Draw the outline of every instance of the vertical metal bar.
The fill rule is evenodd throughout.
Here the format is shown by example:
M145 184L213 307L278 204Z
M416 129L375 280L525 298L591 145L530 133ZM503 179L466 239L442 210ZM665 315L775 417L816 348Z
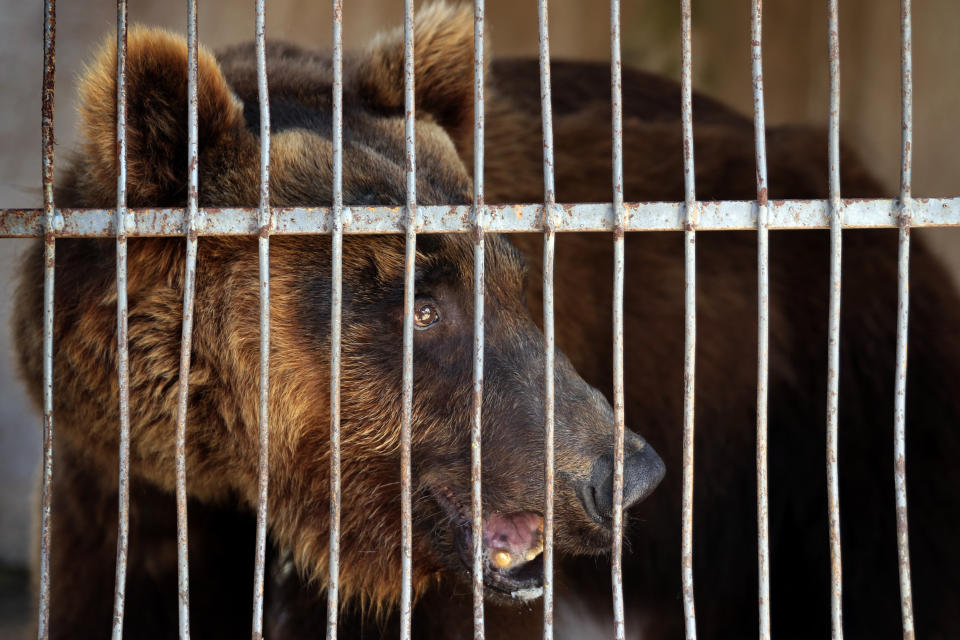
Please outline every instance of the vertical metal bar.
M897 359L895 385L894 449L895 461L895 496L897 520L897 538L903 636L905 640L913 640L915 636L912 603L912 593L909 551L905 459L905 423L908 339L910 229L912 215L911 208L911 183L913 107L912 64L911 0L901 0L901 25L902 47L901 52L902 74L902 151L899 234L898 279Z
M769 332L769 258L768 225L769 212L765 139L764 96L762 61L762 0L753 0L751 27L752 70L758 217L757 230L758 252L758 339L757 382L757 439L756 462L757 486L758 566L759 634L760 640L770 640L769 547L767 463Z
M269 241L272 225L272 216L269 201L270 120L265 47L265 0L256 0L256 44L260 132L260 198L258 247L259 251L260 323L259 427L258 491L252 640L262 640L262 615L263 611L268 487L269 401L270 294Z
M843 637L842 624L842 575L838 475L837 433L838 429L840 312L841 296L841 235L842 215L840 195L839 139L840 113L840 85L838 11L838 0L828 0L830 97L829 140L830 250L830 286L828 332L827 411L827 466L829 537L831 564L831 605L832 639L839 640Z
M197 245L196 220L198 205L198 53L196 0L187 0L188 62L188 166L187 219L186 257L181 347L180 355L176 441L176 492L177 512L179 636L181 640L189 640L189 590L188 535L186 475L186 427L195 288Z
M684 162L685 220L684 244L685 248L685 301L684 410L683 447L682 451L683 467L681 541L681 562L683 601L686 638L692 640L696 638L696 623L693 578L693 506L694 472L695 394L696 309L696 241L695 228L697 211L695 189L694 148L692 121L692 75L691 0L683 0L681 4L682 65L681 72L681 107Z
M481 495L481 411L483 395L484 339L485 251L484 220L485 205L484 200L484 85L485 73L484 50L484 0L474 0L474 192L473 205L474 227L474 336L473 369L473 420L471 432L471 492L473 557L472 578L474 629L474 640L484 640L482 507Z
M544 209L543 286L543 312L545 367L544 389L545 403L544 421L545 435L544 443L545 451L544 482L545 486L544 507L543 596L543 640L553 640L554 583L553 572L555 463L554 457L555 403L554 269L555 257L555 198L553 133L549 41L549 21L548 0L538 0L538 14L540 87L543 135Z
M343 197L342 184L343 150L342 124L343 112L343 95L342 0L332 0L333 30L332 144L333 176L332 194L333 222L331 261L331 326L330 455L330 513L329 558L327 594L327 640L336 640L339 608L339 562L341 509L340 424L341 342L342 312L342 254L343 232Z
M128 342L127 261L127 233L133 222L132 215L126 211L126 90L127 20L127 0L117 0L117 125L116 130L117 152L116 257L118 370L120 432L119 445L119 474L118 497L119 507L116 570L112 635L113 640L122 638L125 597L125 583L128 551L129 507L129 405Z
M411 575L412 569L412 512L411 471L413 379L413 320L415 289L416 224L417 216L415 102L414 9L413 0L404 0L404 79L405 103L406 214L404 293L402 408L401 439L401 509L402 513L401 544L402 579L401 590L401 639L409 640L411 633L412 601Z
M620 31L620 0L611 0L611 88L612 110L612 174L614 221L613 343L614 442L613 505L611 578L612 584L615 636L616 640L625 640L624 608L622 582L622 552L625 418L623 368L623 298L625 261L624 256L624 226L622 90Z
M54 168L54 115L56 4L55 0L44 0L44 62L42 102L42 172L45 224L44 247L43 369L43 459L41 509L41 550L39 578L38 636L39 640L46 640L49 636L50 558L53 446L54 433L53 424L53 334L54 280L56 215L53 190Z

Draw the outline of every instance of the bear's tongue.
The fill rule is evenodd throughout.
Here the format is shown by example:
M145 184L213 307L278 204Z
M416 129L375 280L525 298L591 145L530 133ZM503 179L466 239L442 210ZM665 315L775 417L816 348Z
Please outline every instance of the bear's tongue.
M531 512L493 513L484 520L483 542L492 566L501 570L507 570L522 565L535 559L543 550L543 520L540 515Z

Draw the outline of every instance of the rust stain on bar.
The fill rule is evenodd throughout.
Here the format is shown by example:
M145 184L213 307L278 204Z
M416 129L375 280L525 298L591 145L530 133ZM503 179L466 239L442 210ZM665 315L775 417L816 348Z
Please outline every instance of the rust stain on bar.
M258 505L257 511L252 636L253 640L262 640L262 627L264 592L265 554L266 547L269 475L269 360L270 334L270 299L269 238L273 224L269 202L270 192L269 186L270 120L265 49L265 0L256 0L256 24L255 26L259 109L260 117L260 204L258 224L258 235L260 306L260 345L259 407Z
M623 138L621 53L620 30L620 0L611 0L611 91L612 113L612 174L614 230L613 336L614 452L611 579L613 597L614 633L616 640L625 640L625 630L622 573L624 458L625 418L624 409L623 350L624 239Z
M127 232L131 222L126 206L126 68L127 42L127 9L126 0L117 0L117 116L116 139L117 158L116 259L118 370L120 432L119 445L118 533L112 635L113 640L122 639L125 599L125 585L128 551L129 521L129 395L128 340L127 263Z
M831 627L833 640L841 640L843 636L842 619L842 575L838 473L837 432L838 428L840 315L841 295L841 233L843 213L840 198L839 136L840 116L840 83L838 13L837 0L828 0L829 69L830 73L830 107L828 145L830 208L830 279L828 333L827 410L827 427L826 431L829 535L831 566Z
M471 433L471 488L473 572L472 580L473 598L474 636L475 640L482 640L484 636L483 581L482 533L481 464L481 410L483 394L483 359L484 337L483 330L484 244L481 230L480 240L475 249L475 311L473 357L474 361L472 405L473 419Z
M484 21L485 5L484 0L474 0L474 187L473 210L474 262L474 317L473 392L471 440L471 498L472 520L472 580L474 640L484 640L484 628L482 526L482 490L481 486L482 466L482 429L481 412L483 395L484 341L485 250L484 233L485 204L484 199L484 91L485 73L484 50Z
M898 266L898 307L896 353L897 357L895 385L894 446L894 471L899 578L901 598L901 611L904 640L913 640L915 636L913 613L908 528L906 484L906 457L905 427L907 368L907 336L909 309L909 275L910 233L908 204L905 204L904 219L899 233Z
M696 625L693 562L693 522L694 466L696 340L696 233L697 205L696 201L692 112L692 73L691 0L682 0L681 5L681 113L683 141L685 202L684 233L685 280L684 289L684 380L682 473L681 571L686 640L696 640Z
M907 509L906 474L906 399L909 299L910 230L912 211L911 178L913 123L912 46L911 0L901 0L901 61L902 71L901 98L902 150L898 256L898 304L896 358L894 436L894 471L899 580L901 599L901 614L904 640L914 640L916 634L914 626Z
M416 205L411 207L409 228L405 241L403 356L403 385L401 439L401 566L402 570L401 599L401 639L407 640L411 637L412 615L412 492L411 469L413 385L413 319L415 292L416 225Z
M46 0L44 4L44 37L43 48L44 62L42 94L42 175L44 206L44 298L43 321L43 451L40 526L40 558L38 586L38 619L37 636L39 640L46 640L49 636L51 514L54 428L53 415L53 324L54 302L55 235L54 172L54 122L56 15L56 0Z
M758 576L759 639L770 640L769 537L767 460L769 351L769 247L768 236L769 214L765 136L764 93L762 63L762 0L753 0L751 25L753 102L757 188L758 291L757 423L756 467L757 487L757 516L758 538L757 544Z
M333 0L333 45L332 130L333 182L332 215L333 221L331 263L331 328L330 465L330 515L329 558L327 594L327 640L336 640L339 608L339 566L341 499L340 401L341 381L342 278L343 208L342 175L343 155L342 123L343 119L343 99L342 0Z
M829 229L831 200L769 200L769 229L774 230ZM757 200L744 201L697 201L696 226L698 231L757 230ZM686 229L685 202L624 202L624 231L677 231ZM258 208L211 207L198 210L197 232L199 236L256 235L260 232ZM841 199L843 229L898 228L901 207L899 199ZM57 209L53 224L57 237L114 237L116 209ZM271 209L274 217L269 235L328 234L332 232L332 209L328 207L277 207ZM556 232L614 231L613 203L555 204L555 223ZM485 205L486 231L499 233L543 232L543 204L514 204ZM380 234L405 233L404 208L386 206L358 207L344 208L346 234ZM127 237L160 237L186 234L185 208L145 208L127 209L136 223L128 229ZM417 233L474 232L472 205L420 205ZM911 198L912 228L939 228L960 226L960 197L947 198ZM0 209L0 237L44 237L44 213L42 209Z
M829 229L832 201L828 200L768 200L768 229L773 230ZM756 230L758 219L757 200L744 201L696 201L696 227L698 231ZM622 232L687 230L685 202L625 202ZM210 207L198 210L196 232L198 236L259 235L259 208ZM843 199L839 201L843 214L842 229L898 228L901 208L900 199ZM116 229L115 209L56 209L52 227L57 237L113 237ZM615 232L614 203L555 204L554 223L556 232ZM331 207L273 207L269 235L328 234L333 232L333 212ZM344 234L405 234L405 208L375 206L371 207L344 207ZM485 229L492 233L543 232L544 204L514 204L485 205ZM136 208L127 210L135 224L128 228L127 237L160 237L187 233L185 208ZM475 233L472 205L432 205L418 207L418 233ZM911 198L911 228L960 227L960 198ZM41 209L0 209L0 237L23 238L45 236L45 211Z

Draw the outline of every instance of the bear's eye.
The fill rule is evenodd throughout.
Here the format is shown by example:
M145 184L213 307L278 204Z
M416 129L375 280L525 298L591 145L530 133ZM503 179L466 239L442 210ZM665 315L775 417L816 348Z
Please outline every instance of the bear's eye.
M417 329L426 329L436 324L439 320L440 316L438 310L433 304L428 303L421 305L415 309L413 316L414 323Z

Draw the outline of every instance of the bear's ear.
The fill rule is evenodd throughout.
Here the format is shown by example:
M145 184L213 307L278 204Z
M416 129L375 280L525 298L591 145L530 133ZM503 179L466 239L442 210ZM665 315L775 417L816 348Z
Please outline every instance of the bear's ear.
M186 200L188 134L187 130L188 78L187 71L188 53L186 39L162 30L131 26L128 33L126 67L126 137L128 205L133 206L170 206ZM116 190L117 162L116 123L117 115L117 50L115 38L111 36L82 75L79 88L83 170L89 186L104 200ZM198 53L198 141L200 154L226 142L232 133L242 133L244 126L242 105L230 89L213 55L202 46Z
M414 30L415 94L417 117L429 116L446 129L462 153L472 135L474 76L474 25L472 8L467 5L449 5L444 2L437 2L421 9L416 13ZM355 78L361 95L374 108L403 113L404 107L404 45L403 28L380 35L374 40L357 70Z

